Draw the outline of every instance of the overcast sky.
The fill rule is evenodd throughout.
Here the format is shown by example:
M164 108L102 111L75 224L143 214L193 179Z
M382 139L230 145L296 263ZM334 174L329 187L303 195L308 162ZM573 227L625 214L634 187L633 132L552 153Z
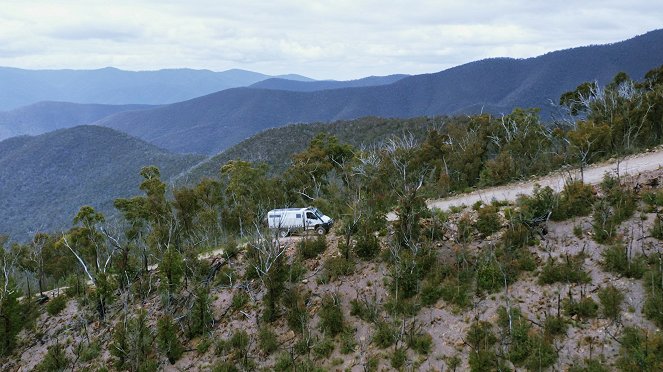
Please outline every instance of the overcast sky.
M531 57L555 50L585 45L615 42L663 27L663 0L614 0L556 1L517 0L509 1L451 1L441 0L375 1L351 0L315 1L138 0L0 0L0 65L32 69L85 69L111 66L131 70L149 70L184 67L220 71L233 68L241 68L269 74L298 73L318 79L345 79L397 73L417 74L437 71L487 57Z

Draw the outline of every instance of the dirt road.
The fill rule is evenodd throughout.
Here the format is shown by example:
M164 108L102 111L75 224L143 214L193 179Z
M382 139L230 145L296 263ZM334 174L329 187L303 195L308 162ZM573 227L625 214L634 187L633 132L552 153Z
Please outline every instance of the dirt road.
M443 199L427 201L429 208L437 208L445 210L452 206L466 205L470 206L479 200L489 204L493 199L513 201L521 194L531 194L536 183L543 187L548 186L558 192L562 189L566 180L570 178L580 179L580 171L576 168L557 172L539 179L484 189ZM658 148L654 151L636 155L623 159L619 162L613 161L597 164L585 169L584 174L584 183L597 184L602 180L605 173L611 173L616 174L618 169L620 175L628 174L633 175L642 172L656 170L663 165L663 149Z

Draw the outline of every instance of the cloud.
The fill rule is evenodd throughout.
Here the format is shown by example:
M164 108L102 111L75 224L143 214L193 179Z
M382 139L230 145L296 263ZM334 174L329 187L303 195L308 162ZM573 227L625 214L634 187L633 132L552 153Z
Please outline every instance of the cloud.
M186 2L171 0L118 0L111 2L94 0L33 1L7 1L0 16L0 65L28 68L94 68L112 65L120 68L141 70L177 67L205 68L215 70L245 68L271 74L298 73L318 78L353 78L376 74L433 72L482 58L503 56L528 57L563 48L619 41L659 27L663 14L663 4L642 0L628 2L591 0L566 2L510 1L505 0L464 2L444 0L413 0L409 2L388 2L373 0L300 1L292 0L253 2L234 0L193 0Z

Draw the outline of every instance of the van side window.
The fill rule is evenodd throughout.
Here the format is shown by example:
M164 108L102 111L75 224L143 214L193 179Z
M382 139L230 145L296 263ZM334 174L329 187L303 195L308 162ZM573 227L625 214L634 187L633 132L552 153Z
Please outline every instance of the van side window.
M317 217L313 214L315 213L309 212L307 212L306 215L307 219L317 219Z
M296 218L298 219L301 218L302 215L300 214L296 214Z

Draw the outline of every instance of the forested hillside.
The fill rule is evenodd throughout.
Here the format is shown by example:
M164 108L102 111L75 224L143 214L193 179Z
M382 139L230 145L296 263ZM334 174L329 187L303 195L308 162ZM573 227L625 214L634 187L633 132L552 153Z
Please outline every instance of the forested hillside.
M112 129L93 126L79 126L33 137L23 136L0 141L0 231L18 240L27 240L34 232L45 231L54 232L67 226L81 205L91 205L104 212L112 212L114 199L138 194L137 182L140 178L138 173L143 166L156 165L161 168L164 179L177 174L202 159L196 156L172 154Z
M381 145L385 141L395 136L403 136L412 135L415 140L422 140L427 136L428 131L441 128L447 119L442 117L430 118L398 119L386 119L374 117L367 117L360 119L330 123L297 124L265 130L202 162L180 176L177 180L177 184L195 184L206 178L213 178L217 177L222 166L230 160L241 160L268 165L270 174L277 174L282 172L292 164L292 155L302 151L308 146L312 139L321 134L328 134L337 138L339 142L346 143L358 148L368 148Z
M78 104L63 102L40 102L31 105L0 113L0 140L21 135L37 135L63 128L67 128L79 125L89 124L102 118L119 112L145 109L155 107L146 105L112 105L90 104Z
M141 192L112 202L123 220L113 220L93 206L81 206L64 232L35 234L29 242L0 242L0 368L11 370L21 367L41 371L85 368L142 371L201 368L216 371L260 370L293 371L412 369L491 370L657 371L663 363L663 271L660 260L663 237L663 171L629 177L608 174L597 186L570 179L560 193L543 187L512 202L497 200L443 211L427 209L426 197L508 182L567 166L582 168L593 161L635 153L663 143L663 65L636 81L617 73L605 87L589 81L562 95L560 102L569 114L554 128L541 123L536 109L517 109L505 116L473 115L454 118L420 138L403 132L365 149L356 148L327 133L317 133L304 149L294 154L285 172L271 174L265 164L231 159L221 167L219 176L169 190L164 170L148 165L129 178L115 168L88 178L111 176L116 183L133 182ZM336 220L328 234L312 238L298 229L268 230L263 223L267 211L276 207L314 205ZM50 142L73 147L75 129L110 139L114 132L104 128L82 127L56 132L64 139ZM46 136L0 141L0 152L17 155L33 140L49 140ZM45 181L67 174L64 168L52 168ZM105 157L106 148L98 145L90 156ZM24 182L11 190L20 193L31 184ZM68 168L76 168L77 162L59 159ZM384 217L391 210L398 216L393 222ZM67 289L45 292L49 288L66 285ZM136 158L139 152L121 151ZM42 162L57 154L45 153Z
M557 113L550 103L557 103L560 95L586 81L596 81L601 85L607 83L618 71L626 72L631 78L638 79L647 71L659 65L663 59L663 29L615 44L583 47L549 53L539 57L519 60L504 58L478 61L436 73L407 77L389 85L308 92L297 92L244 88L230 89L195 99L141 112L120 113L101 120L97 124L120 130L172 151L215 154L265 129L293 123L327 122L369 116L396 118L474 113L508 114L516 107L539 107L542 111L544 120L549 121L551 112Z

